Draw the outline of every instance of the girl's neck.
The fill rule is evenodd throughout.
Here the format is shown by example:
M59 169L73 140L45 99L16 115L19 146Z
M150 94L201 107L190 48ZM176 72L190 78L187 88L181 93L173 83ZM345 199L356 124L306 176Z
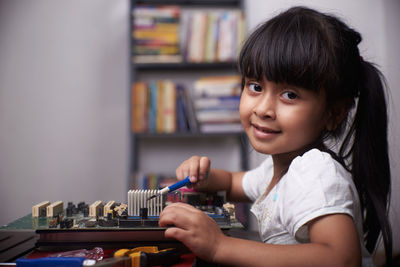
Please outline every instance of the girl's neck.
M319 150L324 151L326 148L323 142L317 142L298 150L282 154L280 154L272 155L274 169L274 173L273 178L279 181L288 170L289 167L294 158L295 158L302 155L306 152L314 148L321 149Z
M298 153L285 153L287 154L272 155L273 164L274 168L274 172L273 179L279 181L287 171L293 159L299 155L301 155Z

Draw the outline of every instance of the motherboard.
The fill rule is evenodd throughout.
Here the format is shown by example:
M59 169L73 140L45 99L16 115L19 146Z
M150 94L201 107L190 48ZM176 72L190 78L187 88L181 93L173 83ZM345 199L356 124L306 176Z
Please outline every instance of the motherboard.
M63 201L50 202L44 201L33 206L31 213L1 228L5 229L33 229L39 234L38 245L42 246L60 244L66 245L100 243L104 244L115 243L137 243L166 242L164 235L165 228L158 225L159 216L165 206L175 202L183 202L191 205L199 209L216 221L223 232L233 228L241 228L241 224L235 219L235 210L232 204L226 203L223 196L216 194L209 194L197 192L187 189L182 189L149 200L150 196L157 194L158 190L129 190L127 197L127 203L119 203L113 200L105 201L98 200L90 204L83 202L69 202L65 205Z

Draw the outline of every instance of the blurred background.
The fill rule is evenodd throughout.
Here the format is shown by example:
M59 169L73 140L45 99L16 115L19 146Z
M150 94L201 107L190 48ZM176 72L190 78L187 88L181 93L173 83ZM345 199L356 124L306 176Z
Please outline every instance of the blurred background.
M98 199L124 201L131 182L131 164L130 101L131 80L130 61L130 0L72 0L68 1L54 0L0 0L0 215L0 226L31 212L31 206L45 200L82 201L92 202ZM390 90L390 148L393 183L392 192L391 218L393 227L395 252L400 250L400 149L399 106L395 104L400 102L400 52L398 48L400 41L400 0L339 0L335 1L321 0L295 1L245 0L243 6L248 32L266 19L293 5L303 5L336 14L364 35L359 49L364 59L375 62L386 76ZM184 152L164 147L156 142L156 156L148 154L145 148L140 154L141 167L158 171L162 168L173 173L178 164L192 154L191 143L185 144ZM238 170L239 149L228 142L221 146L217 143L209 148L195 151L211 157L214 167ZM249 167L255 167L264 158L249 150Z

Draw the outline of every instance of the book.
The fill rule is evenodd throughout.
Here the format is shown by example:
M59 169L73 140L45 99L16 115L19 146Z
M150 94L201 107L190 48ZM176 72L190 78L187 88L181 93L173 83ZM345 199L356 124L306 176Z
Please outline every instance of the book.
M160 5L156 6L138 6L133 9L132 13L134 20L138 18L152 18L156 17L163 18L179 17L180 13L180 8L179 6L169 5L164 6Z
M136 189L159 189L171 185L176 182L176 178L172 175L167 175L152 173L147 173L145 174L141 173L138 177L136 181L137 181L135 188Z
M177 86L177 131L180 132L187 132L189 131L189 127L188 120L185 109L185 105L182 93L183 87Z
M198 132L198 126L194 108L190 95L184 87L170 80L159 80L147 82L139 81L134 83L132 87L132 131L136 133L170 133L191 131Z
M156 55L137 55L133 56L133 62L137 64L151 64L158 63L156 64L163 63L179 63L183 62L183 57L180 55L171 55L160 54Z
M158 109L162 114L163 121L163 125L162 132L167 133L173 133L177 131L177 97L176 86L171 80L165 80L160 83L161 88L163 91L163 100L162 109Z
M206 33L205 46L204 61L207 62L212 62L216 60L216 55L218 36L219 22L220 16L220 12L210 12L207 17L207 28Z
M171 44L176 44L179 49L178 43L179 45L179 34L176 32L170 32L159 30L155 30L151 29L149 30L135 30L133 34L133 37L140 42L139 40L142 40L142 44L145 43L143 40L149 40L149 42L152 42L157 41L161 43L173 45Z
M134 50L135 54L148 55L173 55L179 53L179 48L173 45L172 46L166 45L159 46L158 44L151 44L149 45L135 45Z
M234 95L232 96L230 95L228 96L205 97L202 98L196 99L195 103L195 107L197 110L202 109L227 109L225 108L232 109L239 109L240 100L240 96L238 95Z
M164 108L164 102L165 104L164 97L164 93L163 81L158 81L157 84L157 101L153 102L152 105L155 105L156 119L156 132L159 133L163 133L164 131L164 113L163 115Z
M226 61L232 61L236 58L236 53L237 47L236 49L237 40L236 42L237 34L237 26L236 22L238 18L237 17L237 12L231 11L225 11L221 14L218 37L217 54L217 61L225 62Z
M133 30L132 35L134 43L133 50L133 61L136 63L156 63L160 61L171 62L182 61L178 59L181 55L180 46L180 8L177 6L137 6L133 12ZM163 56L180 56L178 57L165 57Z
M147 118L148 120L148 124L147 131L151 133L156 133L157 131L157 114L158 94L158 86L157 82L150 82L148 91L149 93L147 106L148 108L148 114Z
M241 77L236 75L232 76L218 76L202 77L194 83L194 105L196 112L196 117L200 127L199 126L201 132L237 132L241 130L239 111L241 86Z
M188 41L187 60L189 62L203 62L204 60L205 47L205 43L207 27L207 13L198 11L194 12L189 22L191 29Z
M195 109L193 101L191 96L187 90L182 86L178 85L178 93L180 96L182 103L185 116L187 120L188 127L190 132L197 132L199 131L199 127Z
M207 11L201 10L193 10L182 12L181 21L182 22L180 34L181 42L181 50L186 61L195 63L204 62L231 62L235 61L245 36L245 22L243 12L235 9L223 9L219 10L211 10Z
M132 98L132 131L136 133L145 132L147 128L147 95L148 97L147 88L147 84L144 82L137 82L132 85L132 94L131 92Z
M207 97L230 96L236 96L240 95L241 91L241 77L237 75L231 76L215 76L205 77L201 78L194 83L194 91L195 97Z
M201 124L200 129L201 132L206 133L225 133L238 132L238 133L243 131L243 127L242 127L241 123L237 122L232 122L234 123L205 123Z
M231 122L240 122L239 112L236 108L236 110L232 109L233 110L224 109L222 110L198 110L196 111L197 119L198 120L200 124L208 122L216 123Z

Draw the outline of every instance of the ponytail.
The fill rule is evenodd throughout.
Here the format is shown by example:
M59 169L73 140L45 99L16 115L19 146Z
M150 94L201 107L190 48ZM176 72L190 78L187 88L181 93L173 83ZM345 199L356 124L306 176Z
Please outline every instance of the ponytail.
M363 218L364 235L367 250L372 253L376 246L380 233L382 234L383 242L386 254L386 262L389 267L392 261L392 236L388 213L390 197L390 185L391 187L387 132L388 130L388 122L384 87L382 82L383 77L379 70L370 63L361 60L361 83L359 87L359 94L357 110L355 115L354 122L350 129L343 145L340 151L342 157L344 153L344 148L354 136L353 145L350 152L352 155L352 175L359 194Z

